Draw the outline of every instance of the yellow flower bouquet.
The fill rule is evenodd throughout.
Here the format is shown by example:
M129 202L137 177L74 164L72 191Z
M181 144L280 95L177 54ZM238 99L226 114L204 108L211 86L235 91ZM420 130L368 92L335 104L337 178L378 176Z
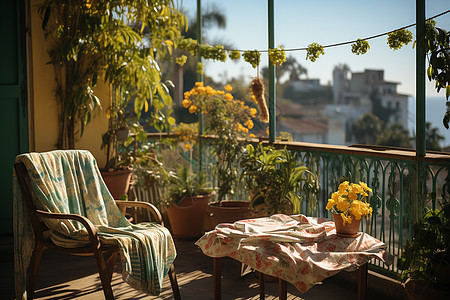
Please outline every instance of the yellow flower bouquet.
M367 186L363 181L358 184L352 183L345 181L339 185L338 191L334 192L328 202L326 209L335 214L339 214L342 218L344 226L347 223L351 224L353 219L360 220L362 216L371 215L372 213L372 209L366 200L368 196L368 192L372 192L372 189Z

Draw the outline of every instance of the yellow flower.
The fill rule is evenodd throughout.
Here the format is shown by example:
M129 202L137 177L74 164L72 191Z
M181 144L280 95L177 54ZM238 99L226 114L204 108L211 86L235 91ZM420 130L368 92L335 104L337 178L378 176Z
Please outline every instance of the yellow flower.
M206 93L209 95L215 95L216 92L212 87L208 86L206 88Z
M371 215L373 211L369 204L364 199L368 196L367 192L372 190L364 183L360 182L359 184L349 183L348 181L344 181L338 186L338 191L333 193L331 199L329 199L327 204L326 209L329 210L333 209L333 212L340 213L343 217L344 223L351 223L351 219L352 217L357 220L360 220L362 216Z
M250 108L250 115L253 119L256 115L257 111L255 108Z
M250 120L246 120L248 121L244 124L247 128L248 126L248 129L252 129L254 125L253 121L249 119Z
M256 135L252 133L253 134L249 134L249 137L254 138L256 137Z
M372 189L368 187L366 183L362 182L359 183L360 185L365 191L372 192Z
M337 209L342 212L344 212L350 207L350 203L348 201L344 200L343 201L339 201L336 205Z
M345 181L341 183L338 188L339 192L342 194L349 188L349 182L347 181Z
M348 194L348 198L351 202L352 201L357 199L357 192L353 190L351 190Z
M232 90L232 86L229 84L225 86L225 90L229 92L233 91Z
M229 101L230 101L234 98L233 97L230 93L226 93L225 95L225 99Z
M186 143L184 146L186 150L190 150L192 147L190 144Z
M192 102L188 99L184 99L182 102L182 104L184 108L188 108L191 104Z
M242 132L248 132L248 129L243 126L242 124L238 123L237 126L238 126L238 130Z
M328 203L327 204L326 209L329 210L334 206L336 202L332 199L328 199Z
M345 226L345 223L349 223L350 225L352 223L352 219L351 216L347 216L343 213L341 213L342 221L343 219L343 223Z
M202 82L196 82L195 85L197 87L203 87L204 85L204 83Z
M192 113L196 113L197 111L197 107L194 105L193 105L189 107L189 111L192 115Z

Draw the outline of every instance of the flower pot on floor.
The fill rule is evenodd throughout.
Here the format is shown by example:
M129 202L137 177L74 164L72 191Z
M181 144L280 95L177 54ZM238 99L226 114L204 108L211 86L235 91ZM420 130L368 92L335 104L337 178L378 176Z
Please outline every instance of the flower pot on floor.
M101 171L101 174L104 181L114 199L120 199L123 195L128 193L132 175L132 169L119 169L121 170L107 171Z
M199 195L191 197L184 197L180 204L181 205L171 205L167 208L167 212L172 233L175 238L197 238L203 235L204 231L204 225L208 203L211 196L211 194L207 194L203 195Z
M239 220L248 219L250 215L249 202L247 201L222 201L219 203L217 202L209 203L207 210L209 223L208 226L210 230L214 229L218 224L223 223L233 223Z
M352 223L350 223L346 222L344 226L343 221L343 220L340 214L335 214L333 213L332 215L336 230L337 236L342 237L354 237L358 236L358 234L360 226L361 219L359 220L354 219L352 215L351 217L352 219Z

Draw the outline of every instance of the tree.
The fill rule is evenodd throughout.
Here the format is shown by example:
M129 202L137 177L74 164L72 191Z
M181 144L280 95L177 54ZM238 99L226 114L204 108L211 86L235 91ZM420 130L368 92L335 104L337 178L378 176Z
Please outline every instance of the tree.
M384 107L382 104L380 95L378 91L374 90L370 93L369 97L372 103L372 110L373 114L379 118L384 124L388 124L391 116L395 114L396 112L396 108Z
M377 140L377 144L386 146L399 147L410 148L412 147L411 143L411 139L408 134L408 130L404 128L401 124L391 124L389 128L385 128Z
M376 143L378 135L382 132L382 123L380 119L376 116L371 113L366 113L359 119L355 121L352 127L352 131L355 138L356 142L360 144L373 145Z
M428 150L437 151L441 151L442 149L440 145L440 141L444 140L444 137L437 132L439 131L437 127L432 128L430 122L427 122L426 125L426 135L425 133L426 139L426 149Z
M281 78L286 74L290 75L289 76L289 81L298 81L302 75L306 75L307 77L307 69L303 67L300 63L298 63L294 56L288 56L286 60L281 66L277 66L276 69L276 76L277 82L280 82L280 78ZM264 78L268 78L269 70L267 66L262 68L262 74Z

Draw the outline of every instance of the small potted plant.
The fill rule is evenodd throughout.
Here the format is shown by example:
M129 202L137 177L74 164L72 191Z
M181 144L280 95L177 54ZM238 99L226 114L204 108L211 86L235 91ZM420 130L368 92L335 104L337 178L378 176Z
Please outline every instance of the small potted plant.
M333 219L335 223L337 235L343 237L352 237L356 236L359 230L360 223L363 216L368 216L372 214L372 209L367 201L368 193L373 191L363 182L359 182L359 184L351 183L344 181L339 186L338 191L334 192L326 207L327 210L331 210Z
M277 213L299 213L302 198L298 192L302 191L313 197L318 189L315 175L305 166L300 162L298 156L285 149L275 149L271 146L256 145L248 144L245 149L241 163L242 170L241 177L250 193L250 206L254 214L260 214L271 215Z
M440 209L431 209L426 212L423 217L413 228L413 235L411 240L406 244L398 262L398 267L402 272L402 279L405 283L406 292L411 299L427 299L431 298L442 299L448 299L450 296L450 256L449 252L450 244L450 203L447 202L442 204Z
M211 185L206 181L203 173L196 174L190 171L189 167L183 165L178 167L176 173L171 171L168 174L168 195L169 199L168 203L167 212L173 236L179 238L199 238L204 232L204 225L208 203L213 191L209 186Z

